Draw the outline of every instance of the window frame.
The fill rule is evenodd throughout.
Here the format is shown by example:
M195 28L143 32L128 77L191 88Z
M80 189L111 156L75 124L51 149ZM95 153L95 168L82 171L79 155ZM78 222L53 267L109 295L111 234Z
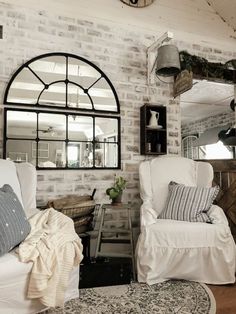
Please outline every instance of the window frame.
M121 155L120 132L120 116L111 116L94 114L84 113L80 113L78 112L74 113L63 111L35 110L31 109L13 108L4 108L4 130L3 153L3 158L6 159L7 157L7 140L13 140L26 141L36 142L36 169L39 170L96 170L121 169L121 160L120 155ZM66 163L65 167L39 167L39 147L38 143L44 142L49 143L52 142L60 142L65 143L65 152L67 152L67 147L71 145L71 143L91 143L92 147L93 157L93 163L92 167L77 167L79 168L68 167L68 157L66 153ZM95 124L96 118L104 118L117 120L117 137L116 141L109 143L117 145L117 167L95 167L95 147L98 142L95 135ZM35 138L17 137L8 137L7 130L7 112L25 112L36 113L37 120L36 127L36 134ZM39 120L39 116L41 113L56 114L62 115L66 117L66 126L65 139L45 139L39 137L40 127L38 122ZM72 115L80 117L88 117L93 119L93 136L91 141L69 139L68 124L68 117ZM104 144L108 144L107 141L99 141L99 143Z
M37 56L29 60L19 67L10 79L6 88L4 95L4 121L3 144L3 158L7 159L7 140L26 140L24 137L20 138L8 137L7 132L7 111L19 111L32 112L37 114L37 124L36 131L37 137L34 139L27 139L27 140L36 141L36 170L96 170L117 169L121 169L121 137L120 106L118 96L112 83L103 71L94 63L80 56L73 54L61 52L51 52L53 53L48 53ZM66 116L66 129L65 140L54 140L59 142L65 142L66 162L66 167L39 167L38 162L39 158L39 141L52 142L53 140L45 139L39 139L39 128L38 117L40 113L59 114ZM68 131L68 115L92 117L93 121L93 136L92 141L87 141L92 143L93 153L93 167L84 167L74 168L68 167L68 160L67 151L68 143L78 143L84 141L71 140L69 142ZM45 58L52 57L55 56L60 56L65 57L65 66L66 70L65 75L65 79L60 81L65 83L65 106L53 105L57 103L49 104L40 104L40 95L50 86L58 82L58 80L54 80L48 84L41 79L37 74L37 70L30 69L31 64L36 61ZM117 145L117 167L95 167L95 147L96 143L95 134L95 118L116 119L117 121L117 136L115 144ZM37 99L37 103L31 103L12 101L7 101L10 89L15 79L24 68L30 70L33 74L42 84L44 86L38 96L32 99ZM86 63L97 71L100 75L87 89L77 83L70 79L69 67L70 63L68 63L69 58L74 58L83 62ZM116 109L111 111L107 110L102 110L94 108L93 97L89 95L89 89L93 87L100 79L104 79L110 88L114 97L115 103L114 108ZM68 97L70 95L68 89L69 84L75 84L85 92L83 93L88 93L92 108L79 108L68 106L69 102Z
M31 59L18 68L11 78L6 88L4 96L4 104L12 106L12 105L17 106L31 107L38 109L42 108L42 110L45 108L52 109L52 108L61 110L72 111L88 111L101 113L114 114L120 114L120 106L118 96L114 87L110 80L104 72L96 65L90 61L82 57L73 54L60 52L56 52L54 53L49 53L41 55ZM74 84L81 88L82 86L73 82L68 79L68 58L74 58L88 64L88 65L92 67L100 73L102 78L106 80L112 91L116 102L116 111L100 110L94 108L90 109L82 108L68 107L68 90L66 87L66 103L65 107L39 104L38 102L39 98L38 99L36 104L23 103L13 102L7 100L11 86L17 76L20 72L26 68L30 70L31 72L35 72L30 68L30 64L38 60L45 58L51 57L53 56L60 56L65 57L67 70L66 73L66 79L60 81L67 83L66 85L67 87L68 83ZM43 84L46 87L41 91L39 96L41 96L42 93L48 85L44 81ZM50 86L59 81L57 80L50 83ZM36 72L35 75L41 82L42 80L37 76ZM93 98L90 96L90 101ZM95 83L91 84L94 85ZM93 108L93 102L92 105Z

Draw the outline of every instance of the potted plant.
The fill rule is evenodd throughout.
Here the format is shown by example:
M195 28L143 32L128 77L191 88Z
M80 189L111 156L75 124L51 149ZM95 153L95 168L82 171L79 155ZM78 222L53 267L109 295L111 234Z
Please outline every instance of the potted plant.
M106 190L106 193L112 201L112 204L120 204L122 199L122 195L123 191L126 187L127 182L123 177L119 176L120 177L115 177L115 180L114 185Z

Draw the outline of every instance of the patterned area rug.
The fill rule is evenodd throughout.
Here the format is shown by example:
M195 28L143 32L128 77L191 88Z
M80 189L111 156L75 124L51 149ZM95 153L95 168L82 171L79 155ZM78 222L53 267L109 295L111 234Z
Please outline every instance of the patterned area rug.
M215 300L213 295L206 285L194 282L179 280L172 280L150 286L145 284L133 283L129 285L114 286L85 289L80 289L80 298L68 301L65 305L64 309L58 308L54 309L50 309L44 312L46 314L68 314L121 314L140 314L151 314L155 313L160 314L172 314L176 313L181 314L214 314L216 311Z

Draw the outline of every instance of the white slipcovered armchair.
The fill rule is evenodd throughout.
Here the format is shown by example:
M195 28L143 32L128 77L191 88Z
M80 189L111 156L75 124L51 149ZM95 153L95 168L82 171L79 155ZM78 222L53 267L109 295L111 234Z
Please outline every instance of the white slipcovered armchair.
M15 248L12 251L0 257L0 314L30 314L38 312L46 308L36 298L35 300L27 298L27 292L29 277L32 267L32 262L26 263L20 262L17 254L15 254ZM39 211L36 207L36 170L34 166L28 163L22 163L16 164L11 161L0 159L0 187L5 184L9 184L13 189L18 198L21 203L28 218ZM69 282L66 290L65 301L79 296L78 283L79 285L79 267L75 267L70 274Z
M196 162L186 158L165 156L142 162L140 166L140 182L141 196L143 203L141 207L141 230L136 249L138 281L153 284L170 279L182 279L202 282L210 284L223 284L235 282L235 261L236 257L235 244L229 228L227 220L222 209L216 205L212 205L208 213L214 222L212 224L200 222L193 222L165 219L157 219L164 207L167 199L169 182L174 181L187 186L191 186L210 187L213 179L213 170L211 164L204 162Z

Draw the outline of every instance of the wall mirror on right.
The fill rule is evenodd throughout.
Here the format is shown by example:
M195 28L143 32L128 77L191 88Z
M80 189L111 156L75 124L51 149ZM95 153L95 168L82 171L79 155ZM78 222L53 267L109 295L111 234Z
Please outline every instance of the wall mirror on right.
M236 123L234 107L235 92L235 88L234 84L217 82L205 80L194 79L192 88L180 96L181 120L182 151L182 155L188 158L197 159L232 159L236 158L235 150L236 144L236 139L234 146L232 142L229 146L221 140L223 134L223 137L233 130Z

